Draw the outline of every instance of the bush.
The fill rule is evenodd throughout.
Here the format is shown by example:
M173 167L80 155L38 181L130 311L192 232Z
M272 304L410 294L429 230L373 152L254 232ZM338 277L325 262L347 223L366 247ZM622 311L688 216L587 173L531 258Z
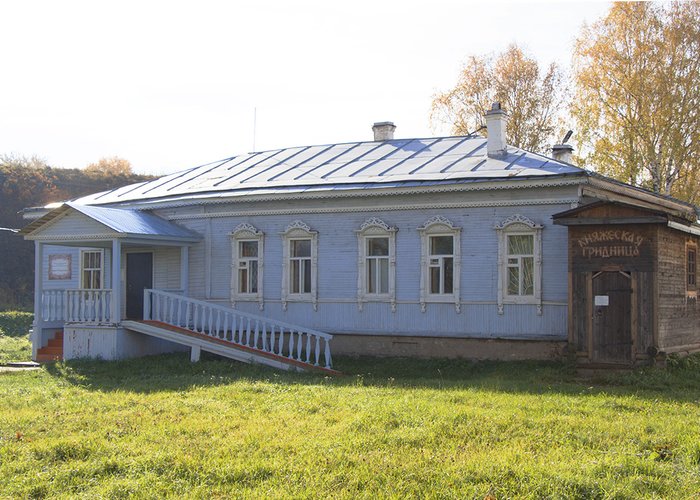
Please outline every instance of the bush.
M33 314L28 312L8 311L10 312L0 312L0 331L3 335L11 337L23 337L27 336L33 321Z

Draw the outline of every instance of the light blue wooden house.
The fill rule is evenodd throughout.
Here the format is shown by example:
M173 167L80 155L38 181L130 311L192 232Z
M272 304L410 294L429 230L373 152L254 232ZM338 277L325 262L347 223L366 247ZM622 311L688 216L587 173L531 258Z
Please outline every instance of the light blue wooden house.
M373 141L290 148L240 155L150 181L88 196L51 208L27 212L35 218L21 233L36 244L35 319L33 342L35 359L94 357L113 359L189 348L196 361L201 350L284 368L331 367L331 354L512 359L544 359L561 355L569 337L568 227L553 223L553 215L599 200L649 207L692 219L693 208L587 172L569 163L570 146L557 146L554 159L505 145L506 113L496 106L487 115L488 139L477 135L420 139L395 139L393 123L375 123Z

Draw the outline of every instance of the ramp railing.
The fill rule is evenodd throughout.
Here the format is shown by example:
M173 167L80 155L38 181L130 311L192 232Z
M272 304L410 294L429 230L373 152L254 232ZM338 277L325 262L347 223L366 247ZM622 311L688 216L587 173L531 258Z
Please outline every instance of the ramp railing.
M323 362L325 368L332 369L332 362L330 348L331 335L326 333L241 311L231 308L183 296L179 294L153 289L145 289L144 294L144 320L157 321L226 342L301 362L318 366Z

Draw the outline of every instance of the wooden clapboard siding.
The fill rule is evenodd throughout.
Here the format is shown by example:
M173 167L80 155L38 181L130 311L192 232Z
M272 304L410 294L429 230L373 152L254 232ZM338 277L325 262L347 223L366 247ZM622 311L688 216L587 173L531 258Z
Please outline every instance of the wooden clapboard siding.
M168 215L181 224L210 238L190 248L190 293L192 297L225 303L229 300L232 268L230 234L239 223L250 223L265 234L263 289L266 315L326 331L371 334L387 334L530 338L551 337L566 338L567 279L566 228L551 224L551 214L567 209L570 205L526 205L474 207L445 209L359 210L322 213L268 213L285 208L273 203L262 206L249 203L234 206L224 205L207 207L217 215L209 218L199 206L190 212L183 208L160 211L160 215ZM536 305L505 305L504 315L497 312L498 268L498 237L494 225L515 214L521 214L543 225L543 315L538 315ZM461 291L462 311L458 313L453 304L428 304L426 312L419 311L421 246L418 228L436 214L446 217L461 230ZM392 313L390 303L365 303L361 312L357 304L357 230L369 217L377 217L396 229L396 289L397 311ZM285 312L281 303L282 261L282 233L293 220L302 220L318 233L318 310L314 311L310 303L289 303ZM253 312L259 309L258 303L240 301L236 307ZM406 203L418 204L436 200L406 198ZM499 193L491 199L503 197L498 204L505 204L510 193ZM331 211L332 202L318 200L318 205ZM441 201L457 201L455 195L441 196ZM226 216L227 210L236 215Z
M686 289L686 245L690 243L698 244L698 238L684 233L667 228L659 228L659 247L657 279L659 280L658 287L658 307L659 349L667 350L700 343L700 306L696 297Z
M349 333L354 334L439 337L509 338L538 339L551 338L566 340L566 305L545 305L543 316L537 316L534 306L514 305L507 307L503 315L498 315L496 304L463 304L461 313L455 313L454 304L431 304L425 313L421 313L419 304L397 304L397 313L392 313L389 304L366 303L360 313L354 303L321 302L316 313L308 303L289 303L287 311L283 311L281 305L276 302L265 304L265 315L275 319L290 322L295 321L315 329L325 328L328 333L337 334ZM236 307L247 312L256 313L258 304L239 302Z
M42 238L48 238L55 237L59 239L67 235L76 236L84 236L96 235L115 234L117 232L81 213L71 212L57 219L42 229L41 234Z
M180 288L180 249L176 247L153 247L154 259L154 288L167 289L171 290Z
M101 248L85 247L69 247L54 245L46 245L43 254L42 270L43 290L74 289L80 288L80 273L81 267L80 256L81 250L98 250ZM71 278L67 280L48 280L49 268L49 255L62 255L66 254L71 256ZM104 283L104 288L111 288L111 249L104 249L103 277Z
M44 246L42 267L43 275L43 284L42 286L44 290L69 289L76 289L80 287L80 249L75 247L67 247L52 245L48 245ZM71 259L71 275L70 279L48 280L49 270L49 257L52 255L69 255Z

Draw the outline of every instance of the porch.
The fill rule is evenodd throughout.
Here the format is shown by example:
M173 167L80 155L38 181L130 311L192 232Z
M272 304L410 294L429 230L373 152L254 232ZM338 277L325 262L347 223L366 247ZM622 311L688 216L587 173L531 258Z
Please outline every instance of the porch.
M40 305L42 315L41 322L61 328L54 338L49 338L46 346L40 347L34 359L38 361L87 357L93 358L116 359L189 349L192 361L197 361L202 350L240 361L259 363L281 369L313 369L333 373L330 348L332 335L184 296L183 290L170 291L147 289L143 291L143 318L112 321L113 290L45 290Z
M32 343L34 360L39 349L47 345L58 329L62 329L67 325L84 325L103 328L118 328L124 318L141 319L143 314L143 290L154 287L187 293L189 270L189 247L202 239L200 235L149 212L79 205L66 203L34 221L20 232L26 239L35 241L34 321ZM159 266L164 272L157 273Z
M25 238L35 241L35 317L32 342L34 360L41 349L51 349L50 358L69 359L81 357L116 359L189 349L192 361L197 361L202 350L247 362L255 362L284 369L317 369L331 371L330 345L331 335L244 312L189 297L189 247L202 241L199 235L148 212L76 205L68 203L48 213L22 230ZM62 342L55 337L60 330ZM59 355L56 351L60 344L63 348Z

